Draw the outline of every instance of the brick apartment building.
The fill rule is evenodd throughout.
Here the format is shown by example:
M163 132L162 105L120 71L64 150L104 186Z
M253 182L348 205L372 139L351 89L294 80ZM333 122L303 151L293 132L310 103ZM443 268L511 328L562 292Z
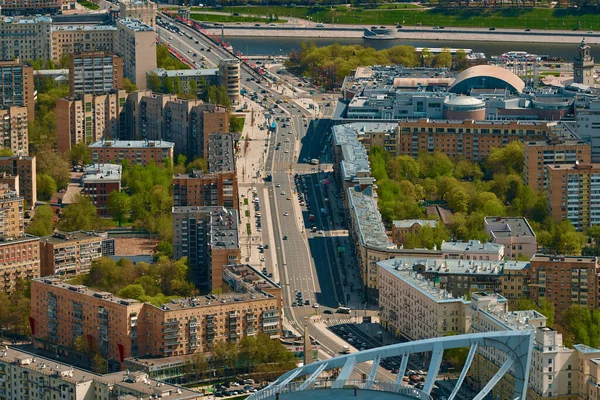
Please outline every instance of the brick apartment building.
M237 176L235 172L211 173L206 174L199 170L195 170L190 173L174 175L173 180L173 188L174 206L221 206L227 209L239 209Z
M15 191L9 189L7 185L0 185L0 236L13 237L20 237L24 232L23 207L23 198L18 195Z
M169 160L172 164L174 160L174 143L160 140L156 141L152 140L103 140L91 144L89 147L91 158L93 163L114 163L121 164L123 160L128 160L131 165L136 165L145 166L153 162L157 165L162 165L165 160Z
M114 191L121 191L121 176L122 166L115 164L92 164L84 167L84 175L80 178L83 188L81 192L82 195L90 198L97 210L98 215L103 216L108 216L107 206L110 194Z
M26 107L28 121L34 121L35 115L34 92L35 92L33 74L33 67L28 64L22 63L18 60L8 61L0 61L0 108L17 107ZM2 9L5 10L4 5Z
M123 59L109 52L82 52L84 53L71 54L69 58L69 80L70 96L74 96L77 94L91 94L95 95L107 93L115 89L124 89L123 74Z
M11 150L14 155L19 156L27 156L29 152L28 129L27 108L19 106L14 106L4 109L0 109L0 121L3 121L0 125L0 146Z
M18 177L19 184L18 189L9 185L9 188L18 192L20 196L22 196L27 203L28 208L32 209L37 201L37 189L36 182L37 178L36 171L36 156L12 156L10 157L0 157L0 171Z
M40 238L28 235L16 237L12 237L0 236L0 291L11 292L14 288L18 279L32 279L40 277L40 251L39 246L40 242Z

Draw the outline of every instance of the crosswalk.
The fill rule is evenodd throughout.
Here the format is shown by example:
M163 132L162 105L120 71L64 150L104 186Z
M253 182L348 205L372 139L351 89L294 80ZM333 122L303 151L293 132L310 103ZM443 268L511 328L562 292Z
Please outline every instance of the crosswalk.
M352 324L356 322L357 321L353 318L334 318L325 316L321 316L320 318L320 322L322 322L326 324L327 325L332 326L346 324Z

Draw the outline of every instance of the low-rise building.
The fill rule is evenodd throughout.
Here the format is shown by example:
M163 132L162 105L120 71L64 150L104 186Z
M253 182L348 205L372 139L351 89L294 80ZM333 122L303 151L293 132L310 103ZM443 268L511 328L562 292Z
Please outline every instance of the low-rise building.
M18 237L14 237L0 236L0 291L10 292L15 289L15 285L19 279L32 279L40 277L40 253L39 246L40 238L28 235L23 235Z
M537 253L537 240L536 235L525 217L509 217L489 216L484 218L484 229L491 237L493 242L504 245L505 247L505 255L507 259L515 260L524 258L528 259Z
M27 203L28 208L30 209L34 207L37 201L37 189L36 160L36 156L12 156L8 157L0 157L0 171L14 176L18 176L19 182L18 189L9 185L9 188L19 193Z
M55 232L53 235L40 238L40 277L56 275L61 276L69 276L77 275L89 272L91 267L92 261L103 256L114 255L114 239L109 239L105 233L101 233L81 231L74 232Z
M505 247L501 244L487 242L483 243L477 239L464 242L442 242L441 249L444 259L471 260L483 260L490 261L503 260L505 256Z
M17 192L9 189L7 185L0 185L0 236L13 237L18 237L24 235L23 204L23 197L19 196Z
M427 226L433 228L437 225L437 220L394 220L392 223L392 234L391 238L393 242L397 245L404 245L409 234L412 235L416 235L423 226Z
M470 319L468 307L469 302L462 298L456 298L448 291L435 286L434 282L428 280L398 259L377 262L377 271L379 278L379 304L381 308L381 323L384 328L398 337L403 337L409 340L418 340L468 332L470 325Z
M121 190L121 180L122 166L118 164L105 164L92 164L85 167L83 176L81 177L82 189L81 194L90 198L97 210L98 215L107 217L108 213L107 207L110 193Z
M237 176L234 172L212 173L205 174L200 170L195 170L190 173L174 175L173 180L173 192L174 206L221 206L226 208L239 210Z
M160 140L156 141L152 140L118 140L104 140L92 143L89 147L91 157L93 164L102 163L112 163L121 164L123 160L127 160L132 165L146 166L152 162L157 165L162 165L166 159L173 164L174 158L174 143Z

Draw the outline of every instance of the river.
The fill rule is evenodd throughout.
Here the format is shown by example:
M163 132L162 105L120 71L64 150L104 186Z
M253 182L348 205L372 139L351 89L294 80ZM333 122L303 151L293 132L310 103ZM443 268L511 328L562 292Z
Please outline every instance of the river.
M438 48L442 47L453 48L470 48L475 52L484 52L487 57L496 56L512 50L526 51L533 54L561 57L566 61L571 61L576 54L576 46L571 44L530 43L520 42L486 42L476 41L468 42L464 41L420 40L383 40L375 41L356 38L341 39L325 38L300 38L286 37L282 38L262 37L226 37L225 40L234 47L234 49L248 55L286 55L293 50L300 49L302 42L313 42L318 46L325 46L335 43L339 43L343 45L358 44L372 47L379 50L399 45L410 45L416 47L423 47Z

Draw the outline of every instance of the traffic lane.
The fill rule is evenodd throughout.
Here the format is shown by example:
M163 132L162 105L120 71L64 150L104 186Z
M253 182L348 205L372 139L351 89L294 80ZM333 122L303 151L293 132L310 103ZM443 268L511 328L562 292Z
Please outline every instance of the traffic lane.
M315 300L321 305L333 308L337 308L340 304L336 296L336 290L334 290L334 285L338 282L333 282L331 276L329 269L329 264L327 258L323 256L325 255L327 245L323 236L313 236L308 238L308 246L309 246L316 272L316 278L318 281L321 289L321 293L315 293Z

